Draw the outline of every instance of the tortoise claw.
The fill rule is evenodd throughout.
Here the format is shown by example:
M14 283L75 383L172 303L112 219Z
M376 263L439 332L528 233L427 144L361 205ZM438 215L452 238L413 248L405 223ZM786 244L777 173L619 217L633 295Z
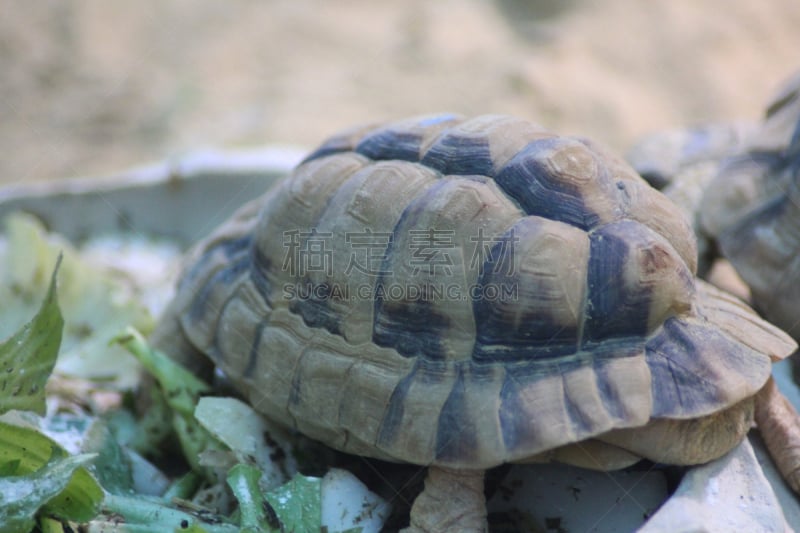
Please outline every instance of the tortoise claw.
M756 398L755 419L767 448L783 478L796 493L800 493L800 416L792 405L778 389L771 377Z
M488 531L486 504L484 492L484 470L458 470L432 466L428 470L423 492L416 498L412 507L409 527L403 530L402 533L431 533L445 531L457 531L467 533L484 533Z

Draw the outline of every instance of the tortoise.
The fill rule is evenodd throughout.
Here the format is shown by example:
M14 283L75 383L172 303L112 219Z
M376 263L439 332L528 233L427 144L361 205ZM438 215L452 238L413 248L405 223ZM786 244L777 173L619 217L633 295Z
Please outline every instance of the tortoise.
M644 139L631 150L628 157L637 171L654 186L663 186L663 192L685 210L694 223L700 244L701 273L706 273L719 255L727 259L748 286L752 302L761 314L796 338L800 338L800 325L797 318L800 314L800 264L797 258L800 251L800 190L800 71L785 82L766 108L764 119L759 125L719 124L652 135Z
M412 506L409 531L482 531L486 529L483 471L502 463L555 460L598 469L622 468L644 458L671 464L699 464L723 455L744 438L755 416L784 458L780 466L797 488L796 417L770 382L771 363L793 353L797 344L734 298L696 278L696 244L689 223L678 208L638 176L625 161L589 139L560 136L524 119L492 115L471 118L442 114L354 128L328 139L285 179L240 210L190 253L176 293L152 338L153 344L200 372L216 364L259 412L267 417L344 452L429 467L425 487Z
M702 230L715 239L721 255L728 259L750 288L753 303L763 316L796 338L800 338L800 197L800 72L783 87L768 109L762 126L753 136L744 151L727 159L711 181L702 198L698 211Z

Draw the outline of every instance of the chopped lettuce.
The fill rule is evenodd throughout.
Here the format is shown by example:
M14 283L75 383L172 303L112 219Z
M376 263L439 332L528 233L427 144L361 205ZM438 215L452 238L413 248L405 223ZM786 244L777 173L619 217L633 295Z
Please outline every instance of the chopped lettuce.
M150 347L141 332L150 330L153 321L123 279L86 261L70 243L47 233L33 217L18 215L7 219L6 245L0 248L0 302L0 344L0 532L65 531L79 524L83 530L133 532L189 531L209 533L291 531L319 531L323 524L330 531L379 530L389 507L347 472L319 479L298 474L289 437L240 400L208 397L212 388L165 355ZM174 483L142 454L154 453L153 442L172 431L178 436L190 472L173 472ZM143 416L132 413L122 394L139 385L143 370L153 375L159 387L150 387L151 406ZM80 394L114 394L118 400L97 411L93 402L80 399ZM365 521L364 509L376 522Z

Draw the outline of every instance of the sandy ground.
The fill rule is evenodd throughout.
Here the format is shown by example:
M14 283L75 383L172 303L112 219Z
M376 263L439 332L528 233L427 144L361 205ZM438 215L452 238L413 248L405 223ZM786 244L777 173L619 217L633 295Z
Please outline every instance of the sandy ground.
M280 142L310 147L334 131L351 124L443 110L472 114L501 111L527 117L558 131L588 135L621 151L644 132L677 125L759 116L766 100L782 79L800 66L800 4L794 0L755 2L751 0L608 0L602 3L577 0L460 0L379 2L364 0L227 1L147 0L124 3L99 0L0 0L0 182L102 174L207 146L247 146Z

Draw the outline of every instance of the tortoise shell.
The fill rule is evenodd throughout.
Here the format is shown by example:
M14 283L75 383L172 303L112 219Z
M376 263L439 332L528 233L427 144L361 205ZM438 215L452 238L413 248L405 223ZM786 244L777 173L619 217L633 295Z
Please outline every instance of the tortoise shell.
M771 358L784 357L789 341L738 303L695 280L696 246L689 224L679 210L621 160L588 140L558 136L526 121L502 116L461 117L441 115L354 129L330 139L260 199L250 203L193 251L162 328L173 323L184 343L178 351L203 353L224 371L263 414L343 451L397 461L478 469L526 458L623 428L640 427L655 419L693 420L730 408L758 391L769 377ZM650 443L634 453L655 455Z
M702 227L708 234L717 237L729 230L740 221L778 198L786 198L800 166L800 72L778 93L767 109L764 120L752 133L743 145L723 161L706 190L700 207Z
M709 184L703 195L698 212L703 230L716 239L720 251L732 264L751 289L753 301L765 317L798 339L800 334L797 318L800 311L800 194L800 72L784 88L769 107L764 122L744 150L726 160Z

